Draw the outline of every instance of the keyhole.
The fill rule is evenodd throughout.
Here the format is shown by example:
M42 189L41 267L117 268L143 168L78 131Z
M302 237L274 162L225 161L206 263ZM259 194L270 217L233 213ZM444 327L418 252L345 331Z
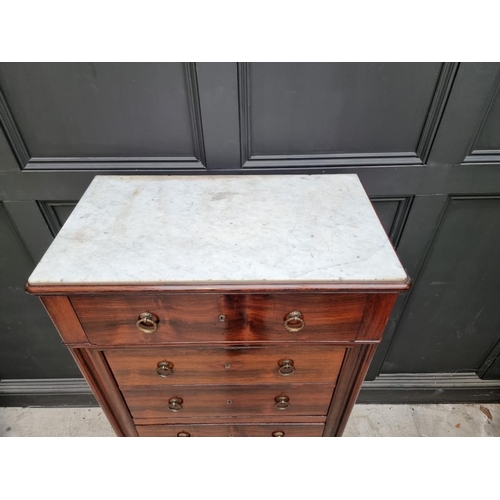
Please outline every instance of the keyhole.
M225 369L231 369L231 364L229 363L227 363L223 366L225 366Z
M220 322L224 322L226 320L226 316L224 315L219 315L219 317L218 317Z
M227 400L227 404L230 405L232 404L232 400Z

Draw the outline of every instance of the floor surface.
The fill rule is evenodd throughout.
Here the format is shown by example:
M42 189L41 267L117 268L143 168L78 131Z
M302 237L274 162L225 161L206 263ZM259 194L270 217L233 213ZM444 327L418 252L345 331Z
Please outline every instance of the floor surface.
M441 436L468 437L479 436L500 437L500 404L471 404L457 405L356 405L347 426L344 436L356 437L361 436L368 437ZM0 408L0 436L47 437L104 437L115 435L105 416L100 408Z

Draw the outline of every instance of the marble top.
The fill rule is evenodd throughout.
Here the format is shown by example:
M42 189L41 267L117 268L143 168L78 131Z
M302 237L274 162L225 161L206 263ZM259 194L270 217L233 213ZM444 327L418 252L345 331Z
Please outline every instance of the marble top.
M149 284L263 282L285 283L296 282L312 283L359 282L404 282L407 277L357 176L351 175L248 175L226 176L96 176L82 198L29 279L29 285L70 284Z

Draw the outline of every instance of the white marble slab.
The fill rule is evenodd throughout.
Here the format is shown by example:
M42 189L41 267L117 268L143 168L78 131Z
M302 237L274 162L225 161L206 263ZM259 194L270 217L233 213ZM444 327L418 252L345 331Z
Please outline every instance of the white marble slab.
M356 175L243 175L233 176L96 176L70 217L29 279L29 284L142 284L209 282L223 283L240 282L354 282L405 281L407 277Z

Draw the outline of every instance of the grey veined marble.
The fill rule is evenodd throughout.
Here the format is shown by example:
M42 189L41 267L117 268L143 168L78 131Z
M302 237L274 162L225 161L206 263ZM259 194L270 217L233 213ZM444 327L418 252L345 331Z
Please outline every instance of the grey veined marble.
M341 282L405 281L407 277L356 175L242 175L233 176L96 176L74 211L29 279L29 284L108 284L212 282L219 283L244 282Z

